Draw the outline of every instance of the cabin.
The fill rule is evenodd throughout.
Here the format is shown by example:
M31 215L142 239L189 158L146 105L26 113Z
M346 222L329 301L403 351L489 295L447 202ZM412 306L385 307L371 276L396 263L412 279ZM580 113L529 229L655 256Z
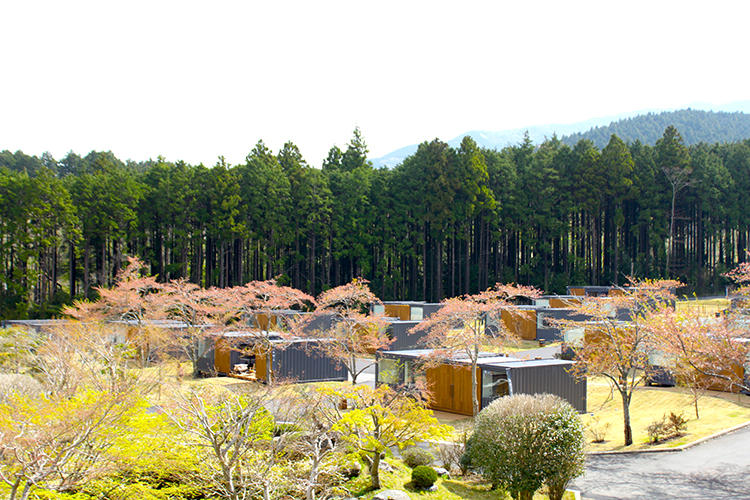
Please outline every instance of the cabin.
M300 321L304 322L303 330L312 336L318 333L323 336L332 328L335 322L335 313L325 314L320 314L313 317L311 312L302 312L295 310L278 309L270 313L257 313L249 317L247 323L249 327L264 331L288 331L293 323Z
M421 321L429 317L441 308L443 304L437 303L430 303L419 301L386 301L379 304L376 304L371 307L371 313L376 314L381 314L387 317L394 318L403 321Z
M581 304L582 300L580 296L566 295L544 295L533 299L533 305L539 306L545 308L570 308Z
M675 304L675 311L678 313L695 313L698 315L708 317L716 317L720 316L727 310L732 308L732 300L725 298L697 298L693 299L676 300Z
M0 325L3 328L19 328L39 333L65 325L71 322L71 320L65 319L25 319L21 320L1 320Z
M567 286L567 294L574 296L597 297L601 297L623 295L625 288L616 286L592 286Z
M556 395L567 401L579 412L586 412L586 380L576 378L572 372L573 362L554 359L525 360L491 353L481 353L477 369L477 395L481 402L479 407L484 408L493 400L506 395L547 393ZM421 378L432 393L428 407L435 410L466 415L473 415L471 390L472 382L470 362L466 358L458 357L445 361L434 367L422 368L422 362L432 351L418 348L417 350L387 351L378 353L376 368L376 384L387 384L395 387L412 384Z
M206 377L216 375L268 382L269 366L274 380L291 380L298 382L348 381L348 374L345 367L323 353L318 344L329 341L325 339L303 339L297 338L285 339L279 334L270 333L269 337L272 345L270 352L263 353L258 347L257 333L236 331L229 332L202 340L204 345L198 348L204 353L198 363L199 372Z
M668 367L669 363L665 354L659 351L653 351L649 353L648 362L646 369L646 384L660 386L675 386L676 382L675 377ZM717 372L734 380L743 380L746 386L750 386L750 355L749 353L744 364L734 364L725 367ZM740 393L748 394L748 392L728 381L707 376L702 376L702 386L707 390L723 392ZM738 338L733 340L736 342L746 344L750 343L750 338Z

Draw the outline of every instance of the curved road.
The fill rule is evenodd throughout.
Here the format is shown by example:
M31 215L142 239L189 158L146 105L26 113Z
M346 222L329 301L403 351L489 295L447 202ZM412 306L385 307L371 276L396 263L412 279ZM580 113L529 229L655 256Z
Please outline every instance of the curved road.
M607 455L596 455L587 457L586 473L572 484L571 488L579 490L584 499L664 499L668 498L689 499L750 499L750 427L746 427L683 451L654 453Z

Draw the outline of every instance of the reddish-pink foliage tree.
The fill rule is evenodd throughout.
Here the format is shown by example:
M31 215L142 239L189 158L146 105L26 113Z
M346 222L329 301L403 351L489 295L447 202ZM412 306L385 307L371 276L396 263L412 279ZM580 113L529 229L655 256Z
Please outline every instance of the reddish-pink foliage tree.
M708 317L701 315L699 311L692 309L677 312L669 307L665 307L646 318L647 326L653 331L653 345L655 350L662 353L665 363L678 381L689 388L693 394L693 401L697 419L698 417L698 398L708 388L727 390L750 390L750 385L745 375L745 368L750 357L750 338L747 338L747 328L732 315L717 317Z
M214 337L218 335L225 329L228 322L234 297L230 289L222 289L213 287L205 289L184 279L179 279L163 284L158 294L153 298L165 318L181 323L173 326L169 334L170 345L177 349L191 361L193 376L198 376L198 361L211 348Z
M521 297L531 298L540 296L541 292L533 287L497 283L494 287L478 294L444 299L442 308L414 327L410 332L426 332L420 343L433 350L424 359L428 365L438 364L444 360L463 356L470 361L472 380L472 398L474 415L479 412L479 399L477 395L477 366L480 354L483 350L502 347L518 340L517 335L507 328L501 318L503 310L514 314L514 302ZM498 328L491 334L486 330L488 320L493 320Z
M577 314L586 318L582 320L559 320L554 322L565 332L579 331L581 335L578 344L569 346L575 351L576 364L573 369L578 377L603 376L621 396L623 411L624 440L626 446L632 444L632 433L630 413L630 405L634 391L645 379L649 353L653 348L653 332L645 318L666 305L671 304L675 297L674 292L682 284L672 280L650 280L638 281L631 278L627 287L617 289L618 293L605 297L585 297L578 303L570 304Z
M663 308L658 314L654 314L650 319L650 325L655 334L656 348L665 353L676 373L689 381L705 386L719 387L726 390L739 390L750 391L750 382L746 373L750 362L750 336L747 329L747 318L743 309L730 310L720 317L704 317L699 312L689 309L678 313L671 308ZM739 296L750 298L750 263L746 262L724 275L736 282L740 287L733 293Z
M743 297L750 298L750 261L739 264L735 269L734 269L723 275L738 284L738 288L732 293ZM748 251L748 256L750 256L750 251Z
M64 314L83 322L109 322L120 326L129 332L127 341L136 347L142 366L146 365L156 349L162 345L163 330L155 328L152 322L162 317L162 312L157 299L163 285L157 282L154 277L145 275L143 262L136 258L128 258L128 264L118 273L115 285L111 288L99 287L95 289L99 295L99 299L95 301L77 301L62 310Z
M252 346L251 351L257 355L268 356L274 348L283 348L285 343L277 341L276 334L283 340L290 338L295 329L295 324L300 321L300 317L293 314L279 315L280 310L292 310L302 311L315 305L315 298L295 288L279 285L274 279L265 281L252 281L243 286L231 288L229 292L232 297L228 304L236 321L243 325L249 324L249 328L242 328L248 334L244 337ZM273 381L272 372L272 362L267 367L267 383L271 385Z
M382 315L370 314L371 306L381 302L371 291L366 280L358 278L347 284L331 289L320 294L317 301L318 307L313 313L297 326L295 330L299 335L307 337L323 337L327 340L316 343L316 348L345 367L352 379L352 384L356 384L358 376L374 363L358 363L358 359L387 347L392 342L386 331L387 322ZM313 329L309 326L320 319L331 326L323 331Z

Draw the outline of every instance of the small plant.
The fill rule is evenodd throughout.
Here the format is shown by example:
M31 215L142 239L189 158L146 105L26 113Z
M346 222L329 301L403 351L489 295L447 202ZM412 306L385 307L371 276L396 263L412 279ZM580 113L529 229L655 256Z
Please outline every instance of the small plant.
M605 438L610 426L609 422L605 423L601 423L599 415L596 415L591 418L590 422L587 427L587 430L591 437L593 443L601 443L605 441Z
M450 472L456 466L460 471L463 476L468 472L468 464L461 462L461 458L464 456L467 442L470 435L470 429L466 428L461 431L459 436L451 442L438 445L437 449L438 457L442 466Z
M434 456L428 451L422 448L416 447L411 447L404 450L401 454L406 465L413 469L418 466L426 466L431 465L434 460Z
M687 421L682 414L675 414L674 412L670 412L669 416L663 415L661 419L653 422L647 428L647 432L649 436L649 442L655 444L661 441L676 437L682 435L687 428Z
M647 427L647 431L649 438L649 443L655 444L662 440L666 438L667 432L667 426L665 417L664 416L659 420L653 422Z
M681 435L687 428L687 421L682 414L682 413L678 415L671 411L668 418L671 429L675 436Z
M421 465L415 467L412 471L411 479L415 487L423 489L429 489L437 480L437 472L432 467Z

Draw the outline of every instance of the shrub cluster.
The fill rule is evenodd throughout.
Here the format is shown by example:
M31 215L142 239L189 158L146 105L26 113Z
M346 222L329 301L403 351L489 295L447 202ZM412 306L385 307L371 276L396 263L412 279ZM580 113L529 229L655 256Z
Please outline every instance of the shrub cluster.
M403 461L412 469L418 466L430 466L434 460L434 456L428 451L422 448L416 447L411 447L404 450L401 454Z
M474 432L469 440L463 461L480 473L496 487L504 489L514 497L522 500L531 499L535 491L543 485L547 486L549 497L554 500L562 498L568 482L583 473L584 455L584 427L577 412L565 401L555 396L545 395L516 395L497 399L482 411L476 418Z
M647 431L649 436L649 440L653 445L661 441L682 435L687 428L687 419L684 418L682 414L675 414L674 412L670 412L669 416L665 415L659 420L655 421L647 427Z

